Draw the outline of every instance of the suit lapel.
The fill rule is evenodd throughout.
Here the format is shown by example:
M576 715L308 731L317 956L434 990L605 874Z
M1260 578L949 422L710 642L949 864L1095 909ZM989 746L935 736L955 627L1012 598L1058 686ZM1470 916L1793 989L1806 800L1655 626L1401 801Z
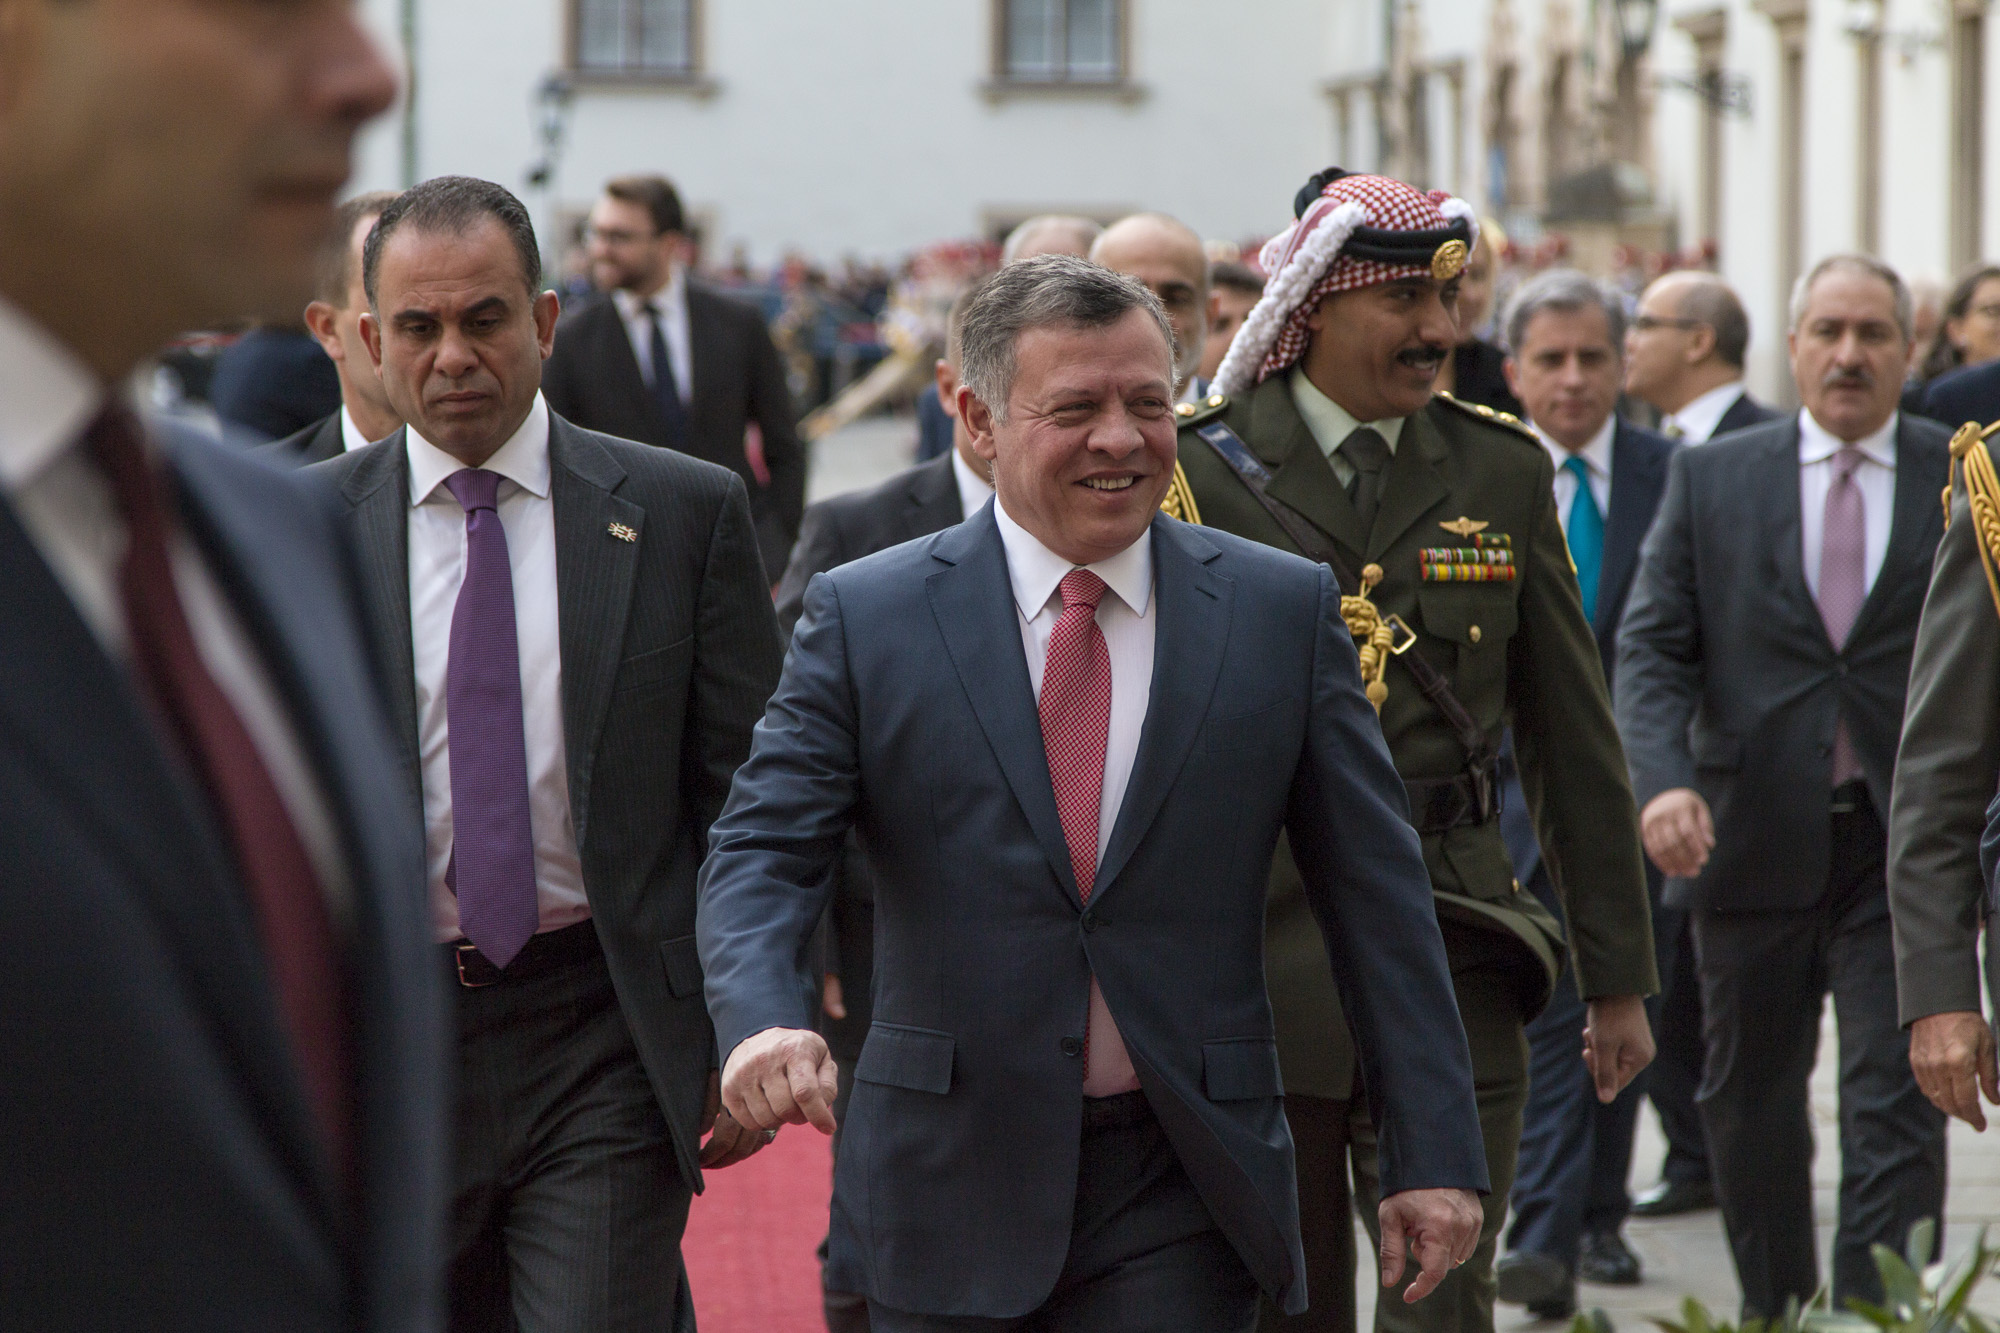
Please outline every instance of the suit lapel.
M408 541L410 496L406 431L400 430L368 450L347 477L341 492L353 510L362 587L376 659L384 678L390 723L406 774L420 808L422 791L418 712L416 703L409 581Z
M1018 803L1057 878L1076 906L1082 905L1054 797L1031 680L1028 674L1003 545L990 505L973 518L943 535L931 550L945 566L927 578L927 588L935 620L971 708Z
M585 846L592 763L621 655L636 573L645 537L646 510L614 493L627 476L611 454L586 434L551 413L549 442L559 596L559 645L570 800L579 848Z
M905 540L921 537L955 525L964 519L951 455L947 454L935 462L917 470L909 490L910 505L905 512Z
M1368 536L1326 456L1294 404L1283 377L1275 377L1254 391L1251 405L1250 440L1273 442L1269 451L1259 454L1275 471L1267 493L1292 507L1340 544L1358 560L1368 548Z
M1612 454L1612 482L1594 624L1608 629L1615 621L1617 606L1631 577L1657 501L1662 475L1654 457L1635 446L1626 425L1621 420L1614 430Z
M1849 633L1849 642L1854 642L1894 598L1912 565L1929 565L1936 544L1930 533L1931 525L1941 522L1937 484L1923 474L1922 462L1925 444L1899 422L1891 530L1883 563Z
M652 390L645 382L628 332L617 304L608 296L602 300L598 328L595 335L597 361L611 381L611 393L636 404L650 431L656 439L665 435L666 424Z
M1157 612L1153 680L1135 764L1096 879L1100 893L1110 887L1155 819L1207 717L1229 638L1233 585L1207 567L1221 552L1195 529L1162 517L1153 521L1154 595Z
M1792 603L1794 610L1807 618L1822 642L1831 648L1815 598L1805 577L1803 562L1798 426L1794 418L1762 445L1762 456L1756 460L1754 475L1739 501L1752 507L1770 524L1778 595Z
M717 394L718 383L731 359L717 342L724 330L724 322L713 317L708 307L709 297L690 280L684 279L686 285L690 370L693 385L702 387L705 393L699 398L692 394L690 386L680 386L691 422L697 413L697 404L704 402L721 402Z
M1366 558L1376 560L1416 522L1450 495L1449 451L1424 412L1416 412L1407 417L1389 467L1389 476L1383 487L1380 506L1367 542Z

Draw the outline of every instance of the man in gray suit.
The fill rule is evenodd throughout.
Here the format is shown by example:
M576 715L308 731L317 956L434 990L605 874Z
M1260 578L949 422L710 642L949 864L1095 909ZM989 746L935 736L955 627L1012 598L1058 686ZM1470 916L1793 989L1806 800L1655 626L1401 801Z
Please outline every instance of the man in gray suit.
M877 901L875 1007L836 1168L829 1283L868 1296L875 1330L1249 1330L1260 1286L1292 1311L1305 1307L1295 1179L1262 955L1265 886L1279 829L1288 828L1360 1046L1382 1138L1384 1282L1401 1277L1408 1239L1423 1270L1406 1299L1424 1296L1476 1247L1486 1177L1469 1063L1420 849L1325 568L1157 513L1174 473L1173 342L1164 311L1147 288L1083 260L1051 254L1000 270L967 307L958 409L996 480L997 500L967 522L815 578L784 677L715 832L703 879L699 934L730 1112L763 1128L808 1121L829 1132L836 1071L797 982L796 958L823 911L828 873L850 828L871 853Z
M407 429L309 472L332 490L358 547L403 767L402 801L424 815L435 965L452 980L459 1020L456 1196L450 1294L454 1329L568 1333L691 1327L692 1309L677 1248L701 1167L727 1164L759 1148L764 1138L724 1118L704 1149L698 1141L714 1114L713 1044L694 941L694 878L706 837L778 672L780 650L743 485L725 468L579 429L547 411L537 387L554 332L558 298L540 287L539 253L526 210L505 188L468 178L438 178L409 190L383 210L365 250L366 346Z
M1802 412L1677 454L1622 626L1615 698L1649 854L1668 876L1667 905L1689 909L1708 1040L1699 1103L1747 1316L1777 1316L1790 1298L1805 1303L1819 1287L1811 1193L1812 1138L1806 1098L1825 996L1832 991L1839 1026L1842 1178L1833 1260L1833 1298L1883 1299L1870 1245L1902 1249L1915 1222L1940 1218L1944 1185L1944 1122L1911 1078L1908 1041L1897 1022L1883 827L1919 615L1942 525L1937 497L1946 480L1946 432L1895 410L1911 335L1909 292L1894 271L1866 256L1835 256L1816 265L1795 288L1789 343Z
M141 361L181 330L298 310L359 129L394 98L394 75L343 2L253 6L198 0L12 0L0 6L0 664L0 1242L0 1328L44 1333L428 1333L436 1328L446 1149L441 1101L445 1032L434 961L423 952L416 819L390 796L396 766L365 654L350 568L328 516L293 476L195 431L138 421L125 387Z

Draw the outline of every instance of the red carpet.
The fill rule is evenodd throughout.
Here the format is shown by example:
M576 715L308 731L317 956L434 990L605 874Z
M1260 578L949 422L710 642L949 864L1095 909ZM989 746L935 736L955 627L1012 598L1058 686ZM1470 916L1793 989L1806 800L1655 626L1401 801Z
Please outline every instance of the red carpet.
M832 1168L831 1141L809 1126L786 1126L770 1146L746 1162L706 1176L706 1192L694 1201L683 1247L701 1333L813 1333L824 1328L816 1250L825 1234Z

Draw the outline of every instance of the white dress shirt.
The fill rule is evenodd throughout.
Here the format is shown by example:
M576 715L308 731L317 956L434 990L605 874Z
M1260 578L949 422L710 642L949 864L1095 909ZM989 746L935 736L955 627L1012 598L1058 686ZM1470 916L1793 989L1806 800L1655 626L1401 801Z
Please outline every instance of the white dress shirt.
M994 496L993 486L970 467L955 447L951 454L953 471L960 500L962 518L970 518Z
M106 653L122 666L129 665L129 636L118 580L128 538L107 481L83 442L82 434L107 401L107 392L80 360L0 297L0 488L39 552ZM250 636L183 525L176 524L169 539L172 576L200 657L247 729L310 858L338 927L345 928L350 916L350 886L330 803L309 764L291 718Z
M340 411L343 452L351 452L368 447L373 441L368 440L362 433L347 407L343 405Z
M1394 457L1405 418L1389 418L1362 423L1310 382L1302 367L1295 367L1289 372L1287 383L1296 408L1328 461L1341 485L1347 488L1353 481L1356 470L1340 450L1341 444L1357 429L1365 424L1381 434L1387 444L1389 456Z
M540 932L569 926L590 917L569 801L563 725L554 514L550 493L549 412L539 394L522 426L482 467L501 475L496 506L507 540L514 596L524 718L524 732ZM464 577L467 544L465 510L442 482L465 466L411 429L406 434L412 500L408 526L410 599L429 886L435 938L444 943L461 938L456 898L444 881L453 846L447 693L451 623Z
M613 290L612 298L624 324L643 378L650 387L655 383L651 346L651 320L646 308L649 303L659 310L661 327L676 385L683 405L692 403L692 367L686 280L681 265L673 264L665 285L648 299L624 289Z
M1112 676L1112 694L1098 826L1098 854L1100 865L1129 783L1150 698L1157 620L1153 612L1153 573L1149 532L1120 553L1086 567L1105 581L1109 589L1098 605L1096 619L1105 639ZM1031 685L1039 699L1049 639L1061 613L1060 582L1076 566L1052 552L1011 518L1002 502L993 507L1003 543ZM1105 1097L1139 1088L1136 1072L1094 978L1091 985L1088 1050L1083 1090L1086 1096Z
M1575 497L1577 482L1574 473L1566 469L1568 458L1581 456L1585 463L1600 516L1608 518L1612 480L1613 439L1616 426L1616 414L1612 413L1577 455L1552 439L1537 427L1533 427L1555 465L1554 490L1558 514L1566 532L1571 505Z
M1855 444L1865 456L1853 475L1864 502L1866 538L1865 587L1871 592L1886 555L1893 518L1896 456L1895 435L1900 415L1893 412L1885 426ZM1802 551L1804 576L1814 596L1818 596L1826 498L1835 478L1833 458L1844 443L1820 426L1806 408L1799 412Z
M1676 426L1680 433L1677 438L1683 443L1696 444L1705 442L1712 438L1722 418L1745 393L1744 381L1736 380L1709 390L1683 406L1679 411L1662 417L1660 430L1672 436Z

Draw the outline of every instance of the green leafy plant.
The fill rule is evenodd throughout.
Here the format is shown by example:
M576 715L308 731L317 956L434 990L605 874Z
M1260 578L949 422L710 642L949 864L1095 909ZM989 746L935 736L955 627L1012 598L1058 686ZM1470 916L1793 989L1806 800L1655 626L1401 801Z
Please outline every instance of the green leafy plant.
M1952 1264L1930 1263L1936 1236L1934 1224L1926 1220L1913 1228L1902 1256L1879 1243L1871 1251L1885 1290L1882 1305L1849 1297L1846 1310L1832 1309L1829 1291L1823 1288L1805 1309L1793 1302L1777 1317L1748 1319L1740 1324L1716 1318L1693 1296L1683 1301L1679 1319L1649 1318L1660 1333L2000 1333L2000 1325L1970 1309L1973 1291L2000 1266L2000 1247L1990 1246L1983 1227L1971 1248ZM1616 1333L1615 1326L1603 1308L1579 1311L1569 1333Z

